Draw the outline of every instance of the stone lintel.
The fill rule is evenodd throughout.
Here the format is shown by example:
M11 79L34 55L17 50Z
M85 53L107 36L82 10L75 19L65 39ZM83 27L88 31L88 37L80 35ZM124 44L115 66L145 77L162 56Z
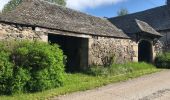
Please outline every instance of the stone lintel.
M50 33L51 34L61 35L68 36L78 37L83 38L92 38L90 37L92 36L83 34L79 33L81 34L78 33L70 32L58 30L49 29L36 27L35 30L38 31L44 32L48 34Z

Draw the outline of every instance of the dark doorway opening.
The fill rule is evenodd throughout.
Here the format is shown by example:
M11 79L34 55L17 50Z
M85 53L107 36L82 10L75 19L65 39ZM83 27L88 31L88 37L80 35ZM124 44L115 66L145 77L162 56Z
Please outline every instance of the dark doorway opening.
M138 48L138 58L139 62L146 62L151 63L152 61L153 56L152 51L152 45L149 41L143 40L139 43Z
M48 40L52 43L55 43L61 46L59 47L63 50L64 54L65 55L67 56L66 71L69 72L73 72L80 71L84 69L88 66L88 39L86 38L82 38L69 36L57 35L53 34L49 34L48 36Z

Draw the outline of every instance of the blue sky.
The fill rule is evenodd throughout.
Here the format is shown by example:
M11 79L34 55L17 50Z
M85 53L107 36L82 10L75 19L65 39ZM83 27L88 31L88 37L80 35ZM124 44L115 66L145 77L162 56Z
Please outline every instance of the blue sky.
M107 5L101 6L99 6L95 8L88 8L84 10L81 11L85 12L88 13L88 14L97 16L102 17L110 17L117 16L117 11L122 8L124 8L128 9L129 13L134 13L140 11L141 11L152 8L163 5L165 5L166 0L126 0L128 1L121 2L114 4Z
M91 15L102 17L110 17L117 16L117 11L122 8L124 8L128 9L129 13L132 13L148 9L163 5L165 5L166 0L66 0L67 4L66 6L73 9L79 10L79 11L87 13ZM0 9L2 9L4 5L5 4L10 0L0 0Z

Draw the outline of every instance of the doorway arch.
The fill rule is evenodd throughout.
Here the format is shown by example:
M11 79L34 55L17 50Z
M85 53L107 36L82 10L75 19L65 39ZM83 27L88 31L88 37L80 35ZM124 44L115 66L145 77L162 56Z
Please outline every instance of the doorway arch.
M152 45L150 41L145 40L141 40L138 45L138 61L141 62L146 62L151 63L152 61L153 56Z

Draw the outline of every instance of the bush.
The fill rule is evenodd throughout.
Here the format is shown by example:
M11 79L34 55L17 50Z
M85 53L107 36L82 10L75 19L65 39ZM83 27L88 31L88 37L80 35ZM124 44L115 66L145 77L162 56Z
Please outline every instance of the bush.
M63 61L65 57L64 56L62 50L60 50L58 45L50 45L47 43L35 41L8 41L4 42L1 42L0 45L2 47L0 50L0 57L1 55L0 62L0 66L1 70L0 71L4 71L4 74L0 74L1 81L0 79L1 84L0 85L0 92L6 94L6 93L10 94L24 92L31 92L42 91L48 89L54 88L63 85L64 77L65 77L64 66Z
M159 68L170 68L170 52L165 52L167 53L164 53L160 55L157 56L155 62L156 66Z
M130 73L135 71L139 71L142 70L155 68L155 66L153 66L153 65L142 62L140 63L132 62L128 62L130 63L120 64L112 64L111 66L105 67L98 66L92 67L89 69L88 70L86 73L94 76L104 76L117 75Z
M13 66L14 65L10 62L9 61L9 54L0 50L0 93L4 94L8 94L10 91L9 85L12 84L10 82L12 78Z

